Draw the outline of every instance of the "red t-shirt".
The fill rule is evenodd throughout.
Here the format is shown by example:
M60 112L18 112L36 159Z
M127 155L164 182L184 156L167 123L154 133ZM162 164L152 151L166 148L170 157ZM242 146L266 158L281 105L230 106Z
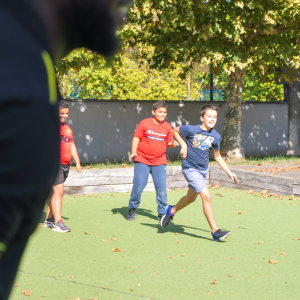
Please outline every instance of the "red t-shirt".
M165 154L167 147L167 143L173 140L172 128L170 124L165 121L161 124L156 124L152 118L148 118L141 121L138 126L135 132L134 137L140 138L137 150L137 154L135 157L135 162L140 162L145 164L154 166L159 165L167 164L167 159Z
M67 165L69 165L71 162L71 143L74 143L73 136L73 132L69 125L65 124L66 123L61 123L60 132L61 141L60 146L60 164Z

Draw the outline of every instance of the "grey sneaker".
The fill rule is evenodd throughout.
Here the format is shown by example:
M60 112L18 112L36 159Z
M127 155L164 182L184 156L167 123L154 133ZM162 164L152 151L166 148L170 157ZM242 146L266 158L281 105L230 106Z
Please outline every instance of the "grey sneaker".
M44 227L47 227L52 228L54 223L54 217L46 219L45 220L43 224Z
M167 225L171 222L169 221L173 220L173 216L170 215L170 211L173 206L169 205L166 207L165 214L162 216L161 221L161 225L163 228L167 227Z
M64 224L63 220L61 220L59 221L55 224L53 224L52 231L61 232L69 232L72 230Z
M127 216L127 220L131 221L135 221L136 213L136 209L129 209Z
M214 241L218 241L223 239L230 235L231 232L229 231L222 231L219 229L213 233L212 234L213 239Z

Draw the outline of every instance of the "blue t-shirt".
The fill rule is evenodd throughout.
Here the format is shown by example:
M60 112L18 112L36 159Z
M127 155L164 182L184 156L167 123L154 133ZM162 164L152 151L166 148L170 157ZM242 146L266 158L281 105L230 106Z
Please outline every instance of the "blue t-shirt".
M208 169L209 158L209 154L212 149L220 150L220 136L214 128L208 131L201 129L199 125L185 125L179 127L179 132L180 130L181 135L186 137L187 149L187 154L186 158L182 162L182 168L184 169L189 168L193 168L202 171Z

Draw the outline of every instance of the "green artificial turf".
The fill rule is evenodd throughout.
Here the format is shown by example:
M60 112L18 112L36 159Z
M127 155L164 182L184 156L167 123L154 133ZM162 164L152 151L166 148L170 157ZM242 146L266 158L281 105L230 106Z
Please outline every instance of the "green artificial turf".
M213 206L217 225L223 229L232 230L229 238L221 242L214 242L202 210L201 198L175 215L174 221L165 229L161 228L158 222L154 192L143 192L141 206L137 210L138 216L135 222L125 220L130 193L123 193L73 196L63 197L63 216L72 233L54 233L48 228L38 228L32 236L21 263L10 298L10 300L33 299L153 299L280 299L299 299L300 286L299 279L300 240L292 240L299 237L300 201L296 200L281 199L277 197L263 198L239 190L219 188L210 190L213 196ZM169 203L174 204L185 194L186 190L168 192ZM26 289L30 292L29 298L20 293ZM123 252L112 252L116 247ZM276 264L267 263L272 260L277 260ZM211 284L215 279L217 284Z

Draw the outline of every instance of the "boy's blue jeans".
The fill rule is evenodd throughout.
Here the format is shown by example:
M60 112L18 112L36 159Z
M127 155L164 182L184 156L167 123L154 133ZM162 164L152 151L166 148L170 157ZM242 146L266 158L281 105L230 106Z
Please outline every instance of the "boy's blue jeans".
M149 173L152 175L155 188L156 192L156 200L158 207L158 214L164 214L167 203L166 178L166 165L150 166L142 163L136 162L134 169L134 178L133 183L134 183L129 204L129 209L134 209L138 207L140 203L141 199L141 195L148 181Z

